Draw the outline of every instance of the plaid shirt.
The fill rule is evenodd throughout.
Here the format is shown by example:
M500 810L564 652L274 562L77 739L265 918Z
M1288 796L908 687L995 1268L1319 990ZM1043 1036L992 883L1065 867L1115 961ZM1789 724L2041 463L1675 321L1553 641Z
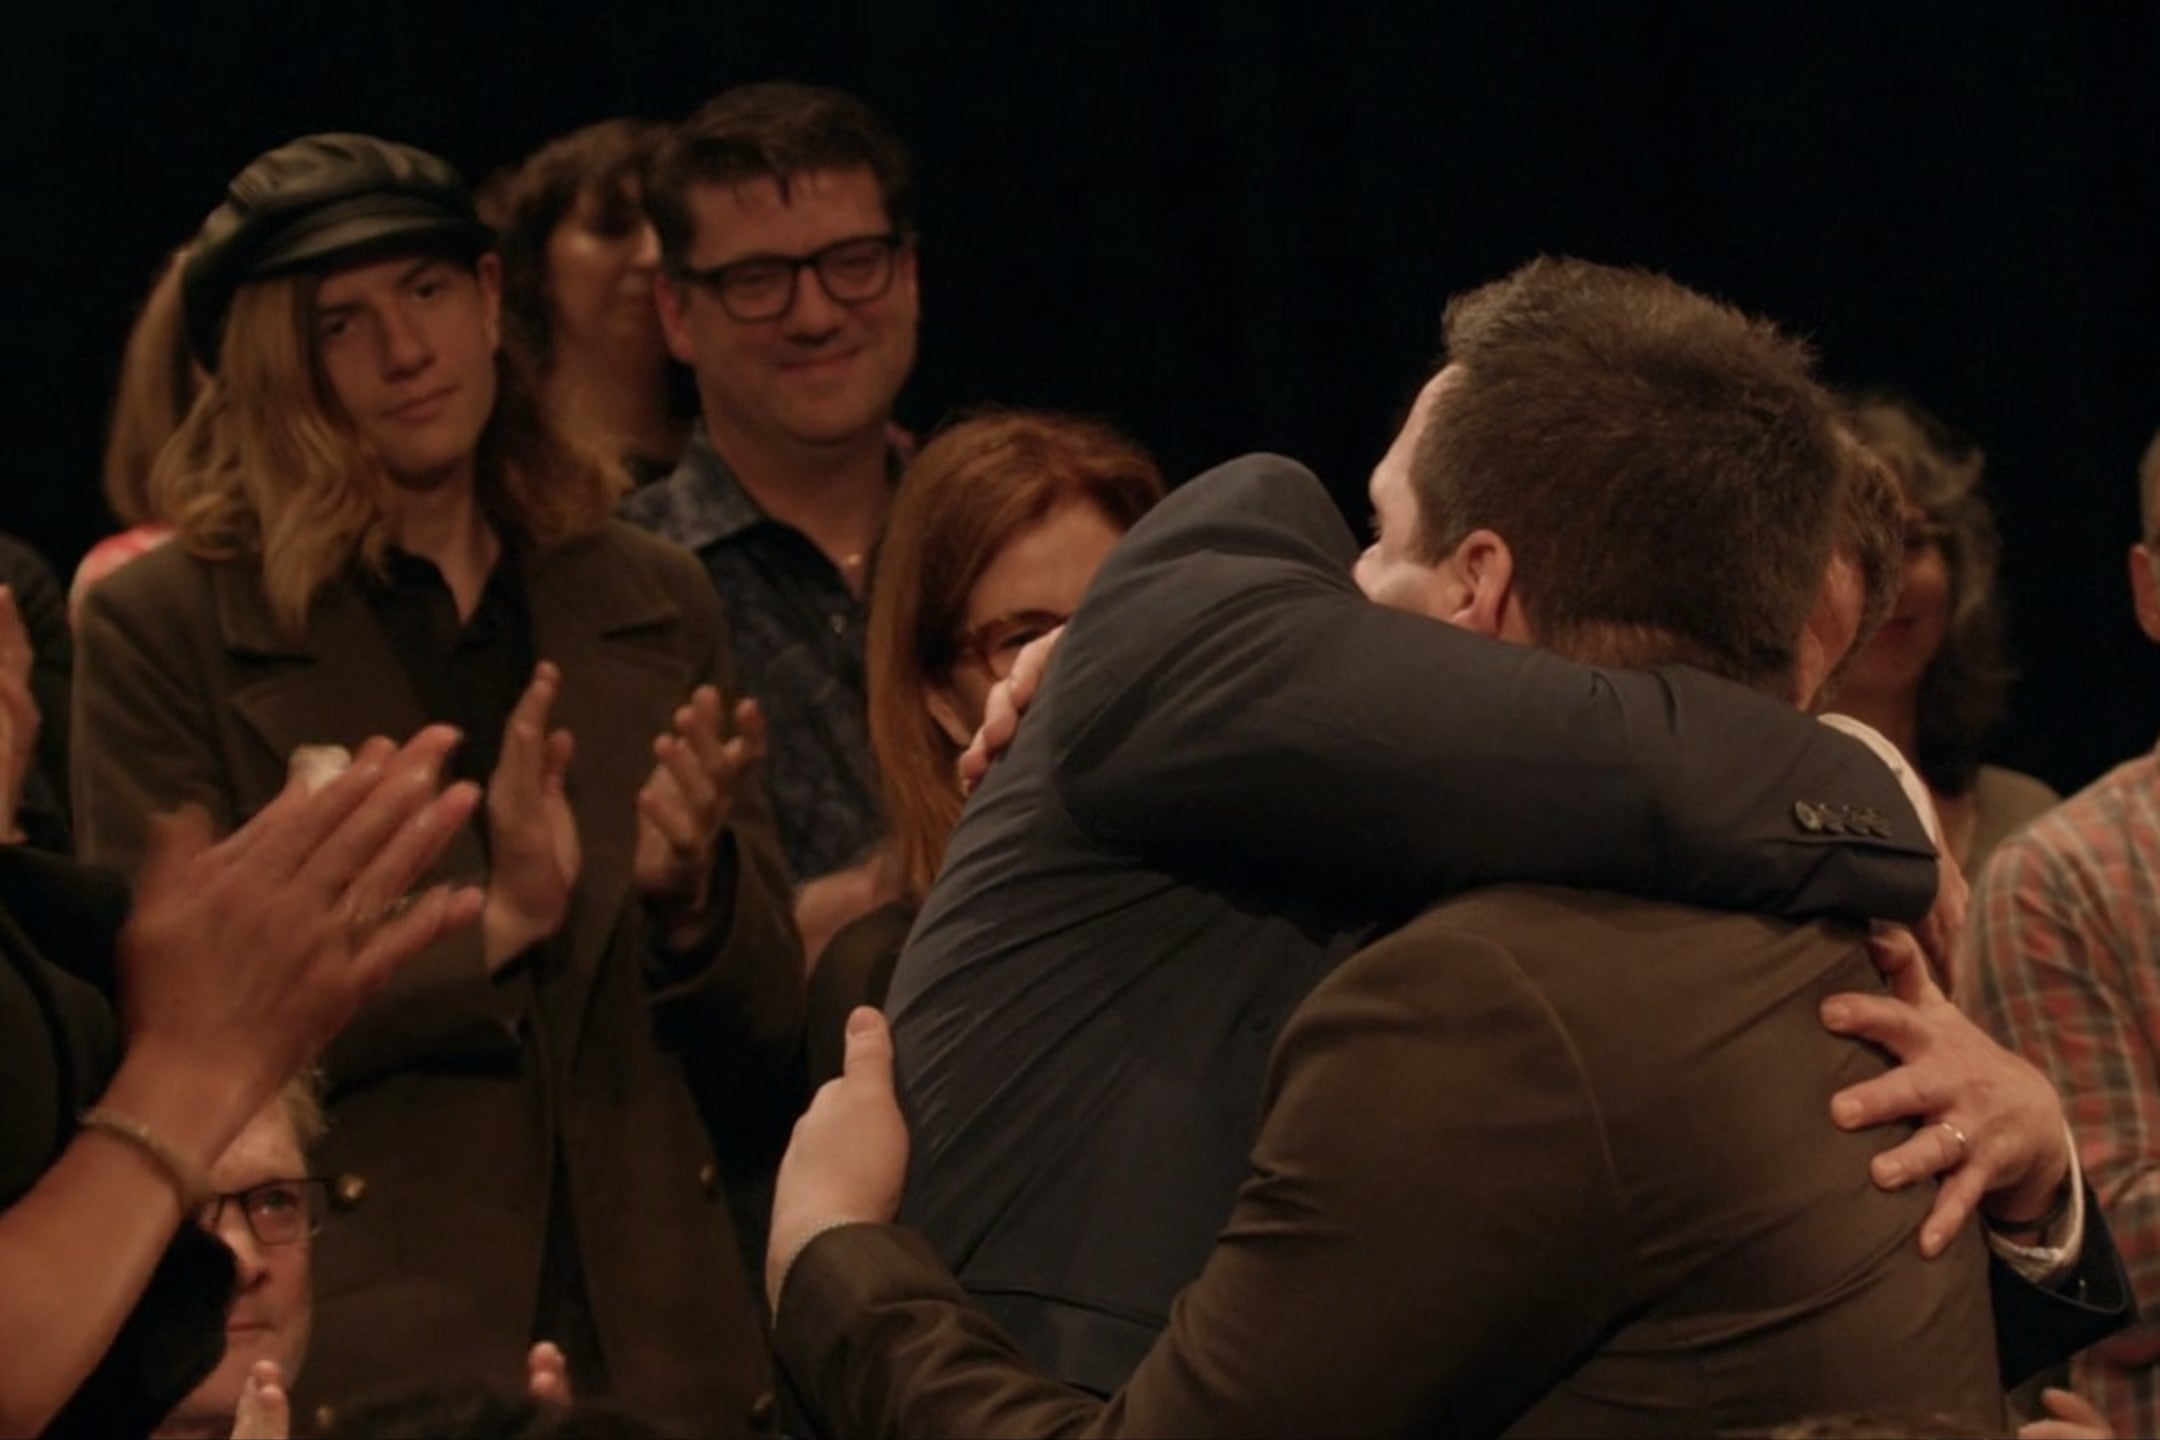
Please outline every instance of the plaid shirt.
M2133 1338L2150 1342L2160 1333L2160 749L2124 764L2000 845L1975 888L1971 937L1960 987L1981 1022L2047 1072L2065 1099L2082 1161L2121 1248L2138 1300L2141 1320ZM2077 1387L2105 1411L2120 1436L2160 1434L2160 1369L2119 1367L2087 1351L2073 1368Z
M881 797L868 741L863 609L830 561L802 533L763 514L698 427L679 466L668 478L630 493L621 508L621 518L691 549L701 558L723 600L736 669L747 692L758 700L767 719L769 740L764 776L787 858L796 881L811 879L858 860L882 833Z

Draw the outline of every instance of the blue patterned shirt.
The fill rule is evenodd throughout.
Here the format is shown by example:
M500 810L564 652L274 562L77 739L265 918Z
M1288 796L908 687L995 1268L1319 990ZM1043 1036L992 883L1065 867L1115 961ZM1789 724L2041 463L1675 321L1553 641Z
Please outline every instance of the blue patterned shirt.
M864 652L864 610L830 561L800 532L765 515L697 428L678 467L665 479L632 492L621 505L621 518L684 546L699 555L723 600L736 667L749 694L758 700L767 718L770 741L764 776L788 861L798 881L827 873L858 859L883 831L878 784L868 742Z

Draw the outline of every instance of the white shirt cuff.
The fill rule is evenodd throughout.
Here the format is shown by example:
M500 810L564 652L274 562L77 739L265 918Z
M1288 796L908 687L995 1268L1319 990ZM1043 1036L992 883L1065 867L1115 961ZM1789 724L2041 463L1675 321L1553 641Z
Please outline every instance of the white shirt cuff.
M2085 1225L2085 1200L2081 1166L2073 1140L2070 1151L2070 1170L2066 1181L2070 1186L2070 1205L2042 1234L2037 1245L2020 1245L1991 1230L1986 1233L1992 1251L2026 1280L2036 1284L2047 1285L2074 1269L2081 1255Z

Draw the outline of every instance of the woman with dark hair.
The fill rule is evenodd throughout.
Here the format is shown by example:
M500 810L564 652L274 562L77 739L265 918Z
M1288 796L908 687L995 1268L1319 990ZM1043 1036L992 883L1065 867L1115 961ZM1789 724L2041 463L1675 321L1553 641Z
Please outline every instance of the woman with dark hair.
M988 692L1028 641L1064 623L1117 539L1164 493L1159 469L1144 451L1103 424L1037 412L978 413L937 434L905 471L882 539L871 584L866 650L870 737L885 791L889 837L901 898L856 920L834 936L812 976L810 1053L813 1082L838 1073L844 1019L854 1004L880 1004L914 913L934 880L964 801L955 763L979 724Z
M653 281L659 266L658 242L641 206L645 173L661 132L658 125L616 117L553 140L517 165L493 175L476 198L481 215L496 231L503 270L502 316L506 351L529 368L558 422L584 432L597 446L619 456L640 484L672 470L687 437L690 389L683 372L671 361L653 303Z
M1831 708L1869 723L1893 742L1925 779L1933 796L1952 856L1968 873L1977 872L1998 841L2059 801L2057 793L2032 776L1980 762L1984 744L2001 720L2013 672L2005 655L2002 605L1995 585L2001 542L1982 487L1984 454L1935 417L1899 396L1869 395L1849 407L1852 432L1893 472L1902 494L1905 520L1904 579L1891 614L1852 663Z

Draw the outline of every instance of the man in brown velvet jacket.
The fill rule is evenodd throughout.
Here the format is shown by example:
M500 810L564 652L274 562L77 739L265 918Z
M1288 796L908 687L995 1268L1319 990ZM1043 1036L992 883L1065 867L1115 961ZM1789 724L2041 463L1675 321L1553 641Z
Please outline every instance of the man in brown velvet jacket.
M1586 892L1504 887L1456 898L1344 963L1303 1002L1276 1047L1249 1177L1211 1256L1128 1383L1105 1403L1039 1377L914 1236L879 1223L892 1215L905 1156L880 1022L857 1016L847 1079L821 1093L783 1169L769 1268L781 1362L814 1417L843 1434L1692 1434L1761 1427L1828 1411L1896 1411L1986 1428L2003 1420L1986 1264L1971 1228L1915 1246L1932 1188L1879 1191L1869 1165L1910 1132L1850 1133L1830 1124L1827 1101L1885 1073L1881 1053L1824 1028L1828 997L1865 1020L1879 982L1854 933ZM1544 261L1450 308L1450 358L1372 483L1380 535L1357 565L1364 593L1498 638L1610 664L1689 663L1791 699L1809 694L1857 622L1809 630L1845 469L1803 353L1764 326L1658 278ZM1291 467L1259 456L1198 480L1185 512L1255 515L1255 534L1298 513ZM2058 1199L2077 1200L2059 1140L1989 1193L1983 1213L2015 1243L2040 1241ZM1956 1102L1921 1147L1966 1149L1977 1112Z
M746 766L760 736L754 709L736 706L718 599L691 556L610 519L621 477L559 436L496 347L499 270L459 176L435 156L363 136L323 134L273 150L242 171L192 247L184 283L190 341L212 378L155 480L179 540L109 579L89 596L80 633L76 793L85 856L126 869L139 857L145 814L193 802L229 826L267 802L301 759L446 720L463 730L457 773L486 783L486 817L450 843L443 870L486 883L481 925L418 958L324 1055L331 1126L321 1157L341 1209L316 1250L316 1337L301 1413L369 1390L459 1379L513 1383L535 1338L560 1343L581 1396L610 1397L705 1433L742 1432L765 1403L768 1364L728 1216L715 1148L775 1149L798 1100L801 970L770 813Z

